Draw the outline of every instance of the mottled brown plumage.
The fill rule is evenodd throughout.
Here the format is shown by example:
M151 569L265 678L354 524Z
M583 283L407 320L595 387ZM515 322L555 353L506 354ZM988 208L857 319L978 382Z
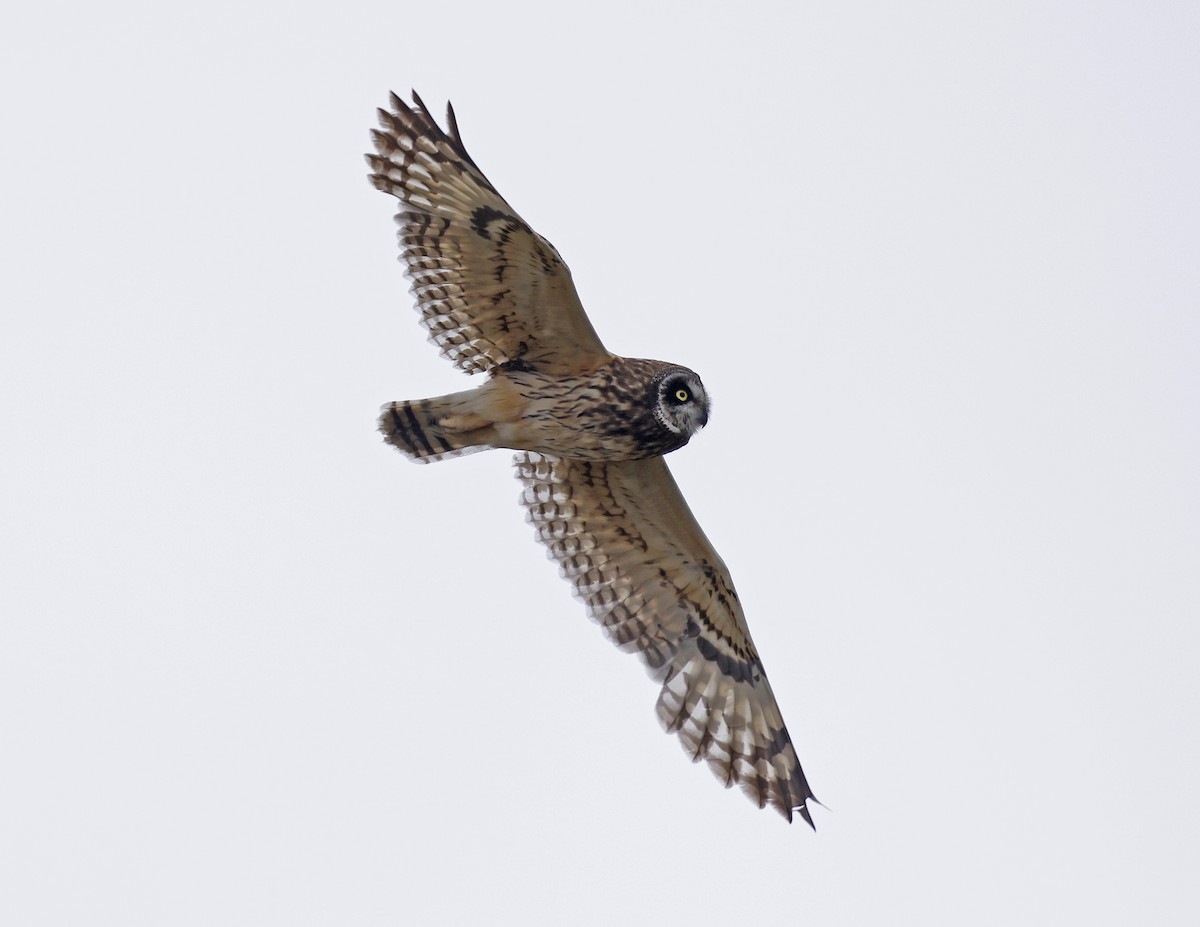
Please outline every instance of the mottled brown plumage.
M806 803L813 798L752 641L727 569L697 524L661 456L682 446L707 422L710 403L697 374L676 364L615 356L604 348L583 311L567 268L556 250L517 215L478 169L462 144L452 108L448 110L449 131L442 131L415 93L413 108L392 94L390 111L380 110L381 130L373 133L377 154L367 156L373 185L402 201L397 218L401 253L423 323L440 352L467 373L487 373L487 380L475 389L430 399L388 404L379 418L384 438L415 461L427 462L494 447L516 448L515 462L529 521L594 619L620 648L638 653L661 688L656 713L667 730L677 734L693 761L705 760L727 787L737 783L761 808L769 804L791 821L794 810L812 824Z

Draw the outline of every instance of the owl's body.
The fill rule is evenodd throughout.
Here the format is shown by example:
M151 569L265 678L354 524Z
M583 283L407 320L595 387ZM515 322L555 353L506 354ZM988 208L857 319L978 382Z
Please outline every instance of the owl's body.
M709 419L709 399L697 374L675 363L619 357L606 350L590 324L559 253L516 214L479 170L463 146L451 108L448 131L443 132L414 93L415 108L392 95L392 111L379 110L382 130L373 133L378 155L368 155L373 185L401 200L398 238L422 322L442 354L467 373L486 373L487 380L474 389L435 398L387 404L379 419L386 440L415 461L428 462L495 447L513 448L528 519L591 616L618 647L638 653L661 688L656 713L667 730L676 733L694 761L705 760L727 787L737 783L761 807L770 804L790 821L795 810L811 825L807 802L813 798L754 645L727 568L693 517L661 456L683 446Z
M380 421L387 441L415 460L425 462L491 448L526 450L590 460L629 460L660 456L685 445L696 428L707 422L707 403L701 382L691 370L661 361L615 357L592 370L578 375L552 374L516 367L499 370L477 389L419 401L393 403L386 407ZM699 424L689 428L688 413Z

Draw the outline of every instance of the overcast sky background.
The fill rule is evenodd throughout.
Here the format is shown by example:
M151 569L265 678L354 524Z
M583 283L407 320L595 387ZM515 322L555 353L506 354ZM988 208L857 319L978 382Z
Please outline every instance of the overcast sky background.
M3 107L0 527L0 919L15 925L636 924L1197 924L1200 860L1200 7L1186 3L691 4L391 3L26 4L0 28L0 103ZM395 253L391 201L369 187L363 157L376 106L413 86L439 111L453 98L469 151L515 208L562 251L604 342L619 353L679 360L700 372L716 399L711 427L670 462L697 516L731 568L790 730L817 796L817 834L757 809L688 760L654 720L655 691L636 660L608 645L531 537L504 451L418 468L382 444L373 427L378 405L469 386L423 339Z

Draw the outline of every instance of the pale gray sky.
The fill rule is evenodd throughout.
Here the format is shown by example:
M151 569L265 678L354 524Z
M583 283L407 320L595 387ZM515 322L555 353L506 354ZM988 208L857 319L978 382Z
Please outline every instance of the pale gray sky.
M21 925L615 924L733 922L828 925L1193 924L1198 921L1200 717L1200 7L1179 3L695 4L391 3L24 6L0 30L0 96L7 129L3 170L0 513L0 920ZM368 186L363 158L376 105L412 86L437 110L453 98L468 149L510 202L562 251L603 340L620 353L674 359L698 370L717 399L710 428L670 462L697 515L732 570L773 685L817 796L817 833L782 823L691 765L653 718L654 685L589 622L524 525L506 452L415 468L380 442L372 427L378 405L468 386L424 341L395 254L391 201Z

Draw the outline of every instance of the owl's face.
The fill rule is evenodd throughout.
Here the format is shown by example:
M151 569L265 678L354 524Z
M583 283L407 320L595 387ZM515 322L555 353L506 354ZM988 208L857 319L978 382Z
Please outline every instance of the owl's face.
M655 380L655 418L671 432L686 441L707 424L710 408L709 399L702 383L697 375L686 368L676 367L668 369Z

